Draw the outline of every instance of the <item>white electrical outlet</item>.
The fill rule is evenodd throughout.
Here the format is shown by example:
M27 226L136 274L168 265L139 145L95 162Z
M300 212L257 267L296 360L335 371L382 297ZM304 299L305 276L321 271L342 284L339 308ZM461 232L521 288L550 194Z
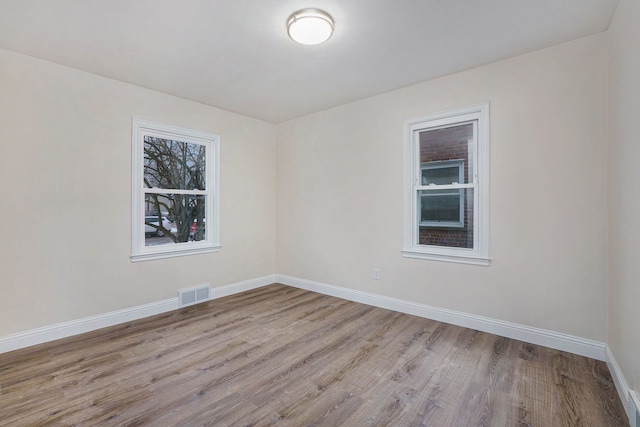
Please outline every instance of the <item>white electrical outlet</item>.
M378 268L374 268L373 271L373 279L378 280L380 279L380 269Z

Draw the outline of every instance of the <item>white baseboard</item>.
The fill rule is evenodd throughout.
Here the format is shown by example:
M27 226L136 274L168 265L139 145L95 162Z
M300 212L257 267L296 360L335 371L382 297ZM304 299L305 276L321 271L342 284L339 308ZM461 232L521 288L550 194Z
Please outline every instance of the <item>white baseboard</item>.
M151 316L178 309L179 305L178 297L151 303L79 319L47 326L13 334L0 338L0 354L27 347L88 332L99 329ZM221 298L221 297L261 287L276 282L276 274L211 289L211 299Z
M640 427L640 395L636 392L629 390L629 403L628 405L629 411L630 427Z
M630 408L630 399L634 399L635 406L640 407L640 398L630 390L610 348L603 343L561 333L431 306L399 299L283 275L274 274L211 289L211 300L278 283L344 299L418 316L540 345L592 358L606 362L612 375L616 388L625 408ZM19 349L151 316L178 309L178 297L165 300L35 329L6 336L0 338L0 354ZM631 420L632 415L629 409L628 414Z
M637 422L636 408L640 408L640 398L637 393L630 389L619 365L618 364L610 347L607 345L606 352L606 362L614 381L615 387L627 413L631 427L640 427L640 426Z
M211 299L216 299L268 285L275 282L345 299L457 325L570 352L599 360L606 360L606 344L556 332L440 308L398 299L283 275L274 274L211 289ZM106 327L178 309L178 297L165 300L39 328L6 336L0 338L0 353L6 352L87 332ZM623 401L628 400L626 392Z
M211 289L211 299L216 299L268 285L275 282L341 298L449 323L549 347L605 361L606 344L560 333L445 309L374 294L283 275L275 274ZM6 336L0 338L0 353L6 352L59 339L134 320L178 309L178 297L161 301L34 329Z
M608 345L606 348L606 362L613 379L617 391L622 402L626 409L629 407L629 392L630 390L627 383L617 362L610 347Z
M465 313L426 305L399 299L307 280L284 275L277 275L278 283L383 308L431 319L494 334L572 353L604 361L606 344L601 342L586 339L562 333L552 331Z
M214 288L211 289L211 299L215 299L247 291L276 283L277 279L277 275L273 274L254 279Z
M174 310L178 308L178 297L156 302L97 315L43 327L17 333L0 338L0 354L11 351L59 339L88 332L102 328Z

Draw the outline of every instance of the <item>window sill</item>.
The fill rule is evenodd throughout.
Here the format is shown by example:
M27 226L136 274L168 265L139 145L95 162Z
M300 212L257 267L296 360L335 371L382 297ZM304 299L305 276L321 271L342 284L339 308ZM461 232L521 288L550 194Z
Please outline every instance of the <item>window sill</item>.
M402 250L402 256L409 258L421 259L447 262L467 264L471 265L488 266L490 265L490 258L473 254L459 253L437 253L412 250Z
M131 254L131 262L137 262L177 257L182 256L192 255L205 253L218 252L221 250L221 246L207 246L209 247L192 248L180 250L176 250L159 252L136 254Z

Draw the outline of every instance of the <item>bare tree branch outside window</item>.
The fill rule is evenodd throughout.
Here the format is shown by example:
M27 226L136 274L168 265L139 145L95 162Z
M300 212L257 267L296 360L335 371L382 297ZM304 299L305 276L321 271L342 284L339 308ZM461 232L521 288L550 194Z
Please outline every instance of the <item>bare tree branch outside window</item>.
M164 190L158 193L150 193L145 196L145 215L156 217L153 222L144 222L148 226L152 227L162 234L169 237L176 243L192 240L199 241L205 239L205 195L181 194L179 190L206 190L206 149L205 145L159 138L146 135L144 139L144 187ZM175 224L175 230L167 229L162 220L163 216Z

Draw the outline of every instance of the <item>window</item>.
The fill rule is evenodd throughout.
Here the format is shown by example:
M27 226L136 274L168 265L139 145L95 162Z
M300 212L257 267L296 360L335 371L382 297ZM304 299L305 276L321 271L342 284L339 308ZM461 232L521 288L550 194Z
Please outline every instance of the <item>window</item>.
M411 119L405 121L404 154L404 226L403 255L408 257L484 265L489 265L488 247L489 225L488 189L488 146L489 142L488 103L477 105Z
M219 203L219 139L217 135L141 120L134 118L132 124L132 261L138 261L220 250Z

